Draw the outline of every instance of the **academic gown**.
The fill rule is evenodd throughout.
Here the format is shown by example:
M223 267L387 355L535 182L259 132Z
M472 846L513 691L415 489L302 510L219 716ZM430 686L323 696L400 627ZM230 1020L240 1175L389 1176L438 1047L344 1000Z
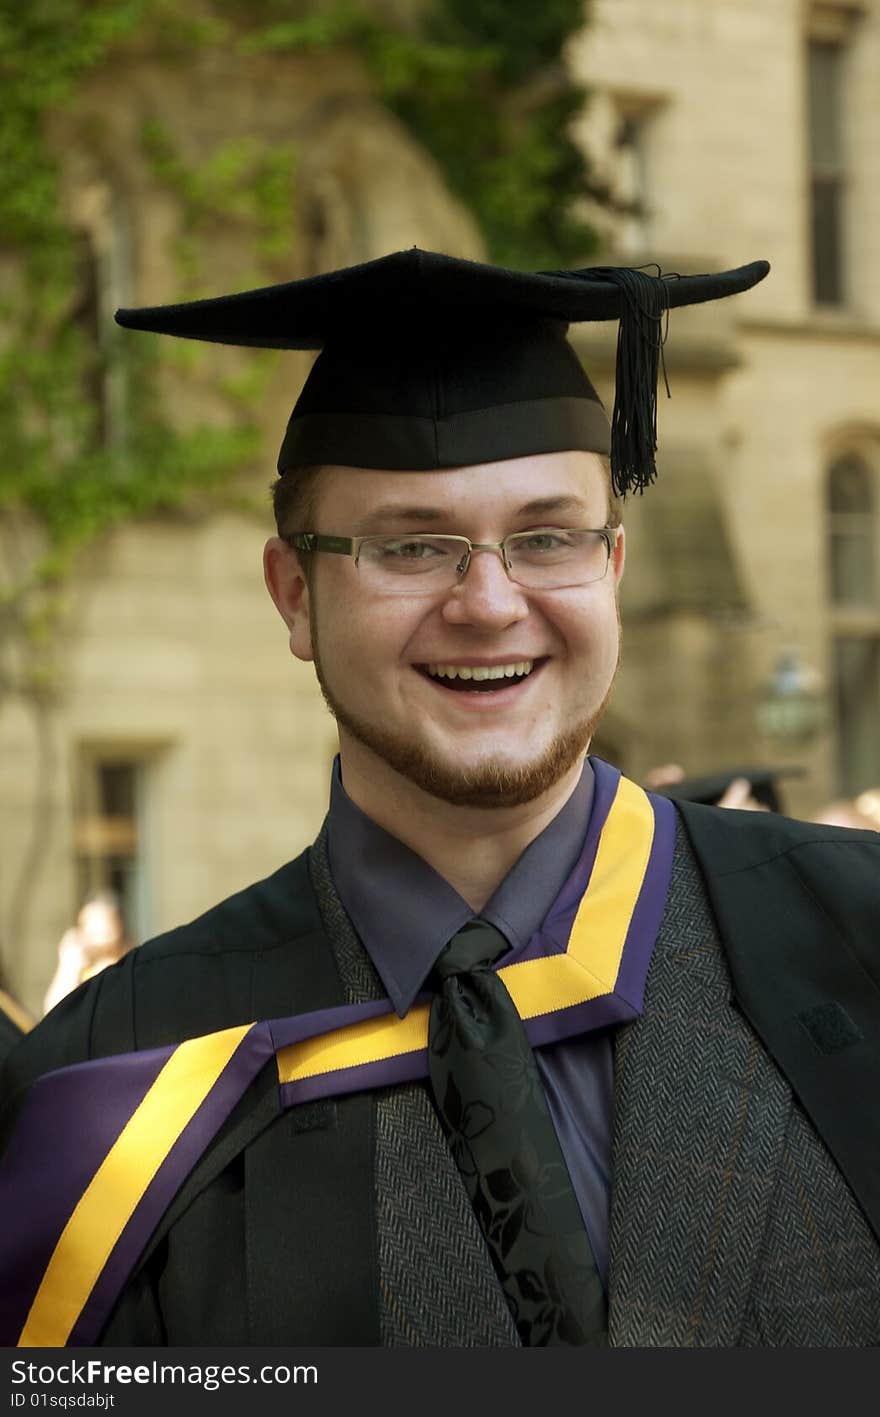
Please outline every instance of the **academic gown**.
M880 1113L874 1105L880 1057L880 837L683 803L673 880L640 1019L617 1029L609 1325L612 1346L865 1345L880 1343ZM102 1335L104 1344L516 1345L516 1336L423 1083L306 1104L281 1112L271 1066L261 1073L172 1202ZM142 947L61 1005L51 1021L19 1045L7 1066L3 1096L49 1070L89 1057L158 1046L243 1022L345 1004L372 972L333 891L320 838L310 852L191 923Z

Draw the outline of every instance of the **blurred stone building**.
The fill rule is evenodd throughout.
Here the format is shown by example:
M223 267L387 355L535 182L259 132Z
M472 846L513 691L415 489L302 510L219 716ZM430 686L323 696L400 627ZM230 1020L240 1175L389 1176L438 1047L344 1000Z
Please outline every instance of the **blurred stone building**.
M803 763L808 773L784 793L789 810L804 814L837 793L853 794L880 779L880 4L802 0L594 0L589 28L570 48L570 63L593 95L580 128L612 212L590 211L604 229L610 260L694 272L769 258L772 274L755 290L728 302L671 313L666 359L672 398L659 394L660 480L626 515L631 560L623 594L625 641L622 675L603 732L607 756L617 755L635 777L653 764L677 758L695 772L743 762ZM589 368L604 368L609 392L614 341L599 327L577 338ZM825 727L809 735L811 678L825 697ZM801 711L785 697L799 670L805 684ZM768 724L798 729L780 737L767 732Z
M744 760L805 761L810 771L788 800L795 811L880 780L880 617L876 579L880 540L880 260L880 3L807 5L797 0L594 0L590 28L571 46L570 63L592 92L580 131L611 204L587 209L605 234L609 260L697 272L768 257L774 272L755 292L727 303L673 314L666 360L673 399L660 398L661 482L627 512L631 559L624 594L625 663L599 748L636 777L658 761L681 759L694 771ZM325 810L335 731L308 670L288 655L285 630L263 588L259 553L271 526L267 494L281 436L308 360L281 355L259 409L265 455L240 475L241 508L156 519L122 528L93 549L75 582L64 654L65 696L41 727L15 702L0 717L5 790L0 808L0 930L8 986L35 1010L52 970L56 944L86 890L111 884L122 892L132 933L139 939L187 919L290 858L311 839ZM162 120L192 172L232 137L296 153L290 244L268 279L291 279L416 244L478 259L485 254L479 235L428 157L373 98L357 56L226 56L212 51L175 66L135 55L95 75L54 136L63 165L68 213L83 242L83 312L98 344L111 338L115 306L160 303L182 295L175 254L186 235L183 208L144 155L144 125ZM829 724L806 744L767 737L755 716L765 685L785 652L819 675L830 705ZM248 354L211 347L167 384L165 395L181 424L229 418L223 387L248 369ZM233 221L198 244L197 293L221 292L250 282L251 234ZM590 372L611 398L614 332L598 327L574 335ZM122 436L125 400L112 362L98 386L107 438Z

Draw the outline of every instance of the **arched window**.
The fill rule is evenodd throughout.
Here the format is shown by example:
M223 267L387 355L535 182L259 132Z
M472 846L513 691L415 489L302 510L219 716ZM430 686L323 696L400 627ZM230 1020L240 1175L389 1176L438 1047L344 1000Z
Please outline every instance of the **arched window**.
M837 738L838 789L849 796L880 783L880 578L878 574L878 552L880 520L876 472L865 459L853 453L838 457L829 468L827 484L827 525L833 685Z
M856 605L875 606L877 597L876 552L876 513L872 471L862 459L854 455L847 455L836 460L830 468L827 490L830 571L831 575L830 596L833 605Z

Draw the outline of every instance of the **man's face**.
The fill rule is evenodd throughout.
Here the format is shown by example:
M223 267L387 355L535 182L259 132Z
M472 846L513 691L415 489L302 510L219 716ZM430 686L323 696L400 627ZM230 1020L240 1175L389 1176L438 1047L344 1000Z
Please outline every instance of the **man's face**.
M605 579L583 586L551 590L529 589L509 581L499 554L474 551L466 576L451 589L416 595L370 593L351 557L316 552L310 587L303 584L295 554L274 538L266 551L268 587L290 628L292 651L303 659L313 658L324 695L338 722L344 771L348 757L368 771L380 765L432 795L461 805L501 807L532 800L553 786L584 755L614 678L619 646L617 588L623 564L622 532ZM592 454L568 451L426 474L329 467L320 474L312 530L346 536L423 532L456 533L485 544L534 527L603 527L607 517L607 485L600 460ZM501 686L490 690L460 687L474 680L449 674L449 669L493 669L531 665L524 677L484 680Z

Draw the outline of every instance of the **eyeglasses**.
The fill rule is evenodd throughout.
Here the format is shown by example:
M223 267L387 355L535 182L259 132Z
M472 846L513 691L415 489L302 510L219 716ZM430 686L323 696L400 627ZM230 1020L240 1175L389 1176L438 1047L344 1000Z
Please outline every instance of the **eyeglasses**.
M541 527L509 535L497 543L474 543L466 537L455 535L407 534L392 536L343 537L313 533L297 533L286 538L293 548L308 552L321 551L352 556L364 587L377 594L428 594L450 589L459 584L467 572L473 551L491 551L500 555L510 581L528 588L549 590L586 585L604 578L620 528L566 529Z

